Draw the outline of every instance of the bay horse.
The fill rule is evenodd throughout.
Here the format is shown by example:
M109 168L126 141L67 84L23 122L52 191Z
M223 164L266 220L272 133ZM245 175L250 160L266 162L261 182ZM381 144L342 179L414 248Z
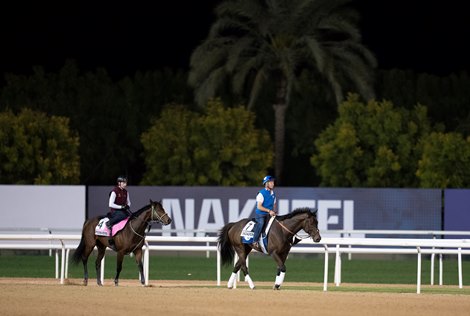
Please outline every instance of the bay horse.
M292 246L298 243L302 239L296 235L302 228L316 243L321 240L320 232L318 228L317 211L313 211L309 208L299 208L286 215L276 216L271 226L268 236L268 240L267 253L274 259L277 264L277 273L273 289L279 290L283 282L285 276L286 270L285 262ZM255 248L250 244L246 244L242 243L241 232L250 219L246 218L239 221L226 224L219 232L218 237L218 244L221 254L222 264L226 265L233 263L235 251L239 258L234 267L230 278L227 284L228 289L233 288L237 273L241 269L245 276L245 281L247 281L251 289L256 288L251 278L246 264L246 260L252 249L261 251L260 245Z
M143 286L145 283L145 279L143 271L142 252L145 236L145 231L151 222L158 222L167 225L171 223L171 219L162 206L161 202L157 202L150 199L150 203L132 214L124 228L113 237L114 241L114 246L109 245L109 236L99 236L95 234L95 228L99 221L106 216L99 216L86 220L83 226L81 240L73 255L73 262L77 264L82 261L84 269L84 285L88 285L88 272L87 265L88 257L96 245L98 253L95 263L97 282L98 286L102 286L100 275L101 261L105 254L106 246L117 252L117 263L116 274L114 280L115 286L118 286L120 273L122 269L122 262L126 254L134 253L136 262L140 272L140 281Z

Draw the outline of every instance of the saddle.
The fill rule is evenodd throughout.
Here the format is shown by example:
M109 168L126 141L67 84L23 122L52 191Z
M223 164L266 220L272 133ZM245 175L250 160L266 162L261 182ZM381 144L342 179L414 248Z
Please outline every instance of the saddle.
M95 228L95 235L109 237L109 230L105 224L109 221L109 217L105 217L100 220ZM130 217L128 217L123 220L112 226L112 236L114 236L125 227Z
M241 235L241 237L242 243L249 244L253 243L254 232L254 228L257 222L253 219L246 224L242 230ZM265 222L264 226L261 233L259 243L263 253L267 254L268 238L268 234L275 217L270 217L269 221Z

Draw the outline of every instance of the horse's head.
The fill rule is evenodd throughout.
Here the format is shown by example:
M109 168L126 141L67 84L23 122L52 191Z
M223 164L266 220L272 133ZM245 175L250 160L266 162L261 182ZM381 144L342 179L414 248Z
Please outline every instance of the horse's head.
M152 221L156 221L161 223L164 225L169 225L172 221L172 220L166 212L163 207L160 201L152 201L150 198L150 204L152 209L151 216Z
M321 238L320 232L318 228L317 211L317 210L313 211L310 211L305 223L304 231L308 233L312 238L314 242L320 242Z

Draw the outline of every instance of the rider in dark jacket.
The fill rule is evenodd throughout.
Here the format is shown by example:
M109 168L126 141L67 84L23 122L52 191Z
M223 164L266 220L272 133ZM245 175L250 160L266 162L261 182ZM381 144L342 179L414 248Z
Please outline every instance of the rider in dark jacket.
M110 211L108 214L109 221L106 224L110 232L110 238L112 235L112 231L111 233L112 226L129 216L130 207L131 203L128 191L126 190L127 182L127 178L123 176L119 176L117 179L117 184L110 193L109 198L109 205Z

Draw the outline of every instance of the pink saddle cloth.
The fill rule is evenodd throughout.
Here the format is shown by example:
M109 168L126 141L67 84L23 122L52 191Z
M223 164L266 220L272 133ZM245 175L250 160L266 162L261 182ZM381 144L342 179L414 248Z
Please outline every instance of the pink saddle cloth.
M106 225L106 224L109 220L110 219L106 217L102 219L101 219L95 228L95 234L99 236L109 236L109 230ZM129 219L129 217L119 222L112 227L112 236L113 236L118 232L124 228L127 223Z

